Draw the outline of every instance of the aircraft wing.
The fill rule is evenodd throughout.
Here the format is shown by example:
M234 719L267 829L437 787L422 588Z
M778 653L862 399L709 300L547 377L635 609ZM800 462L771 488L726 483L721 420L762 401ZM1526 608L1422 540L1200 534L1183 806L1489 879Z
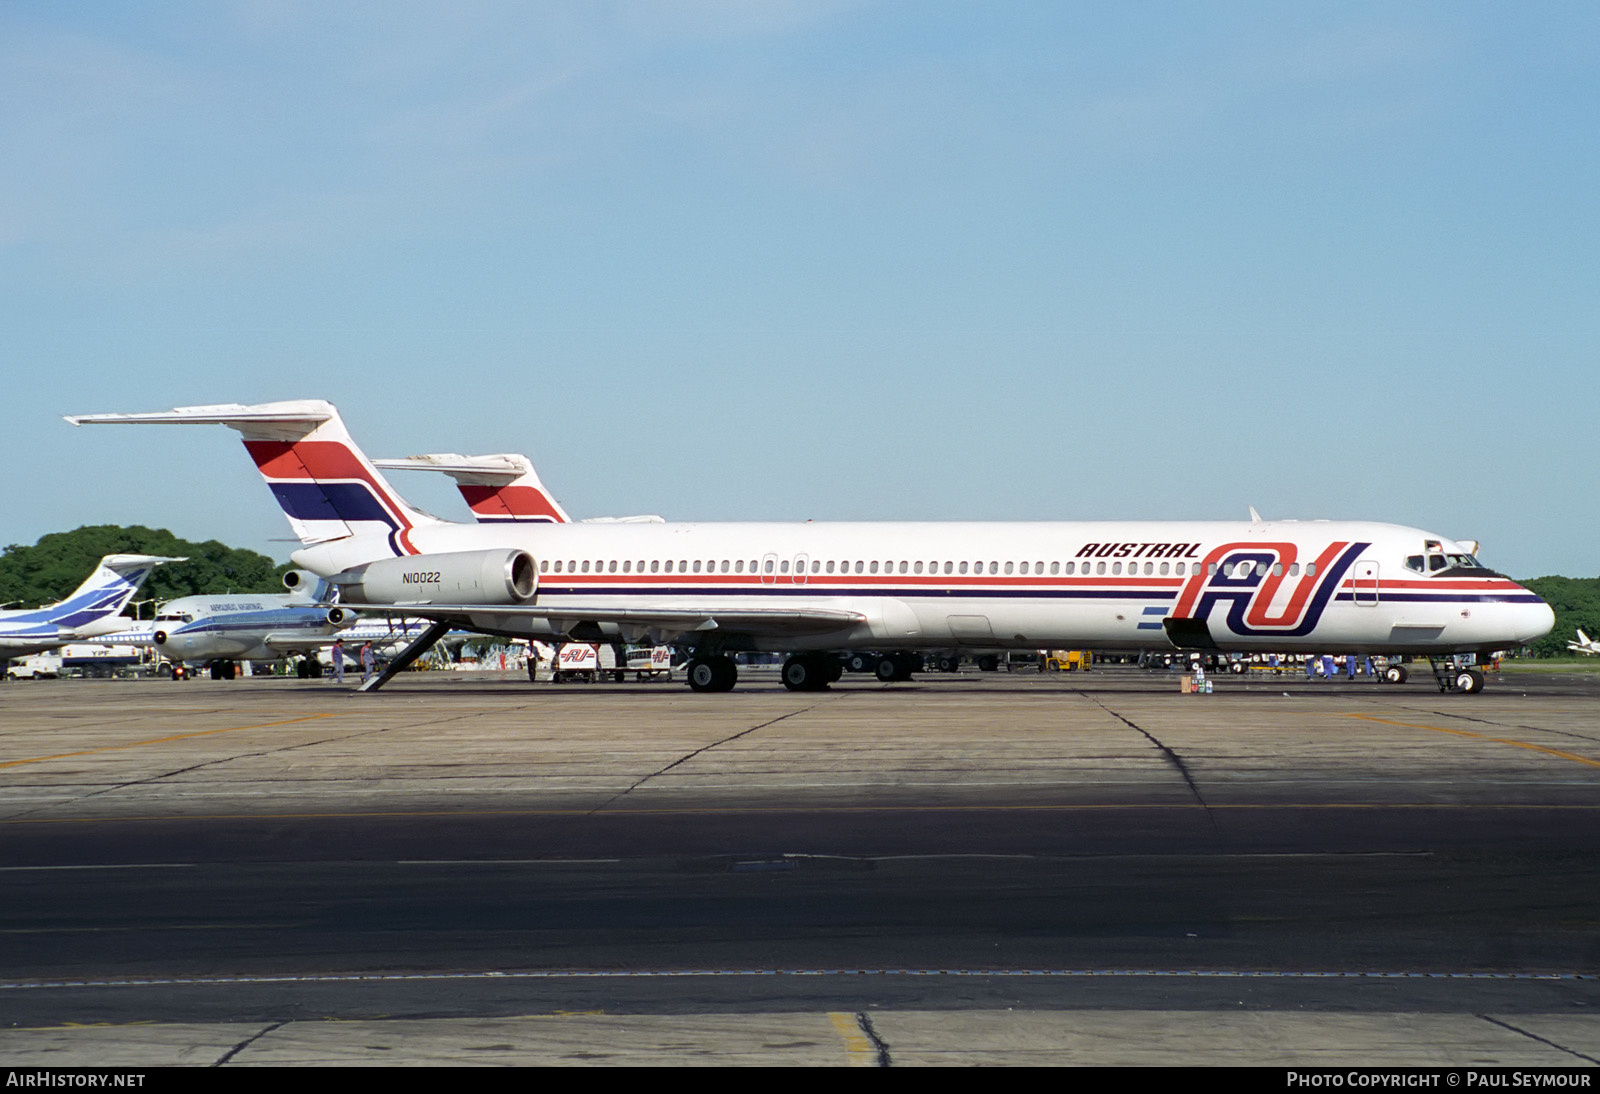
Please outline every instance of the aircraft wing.
M845 630L868 621L863 613L841 609L815 608L718 608L623 609L610 604L578 604L551 606L433 604L351 605L363 612L419 617L440 621L458 622L467 629L495 631L508 629L515 620L548 619L565 632L582 623L603 624L701 634L717 631L764 636L810 635Z
M303 631L268 632L262 639L262 644L272 651L282 653L305 650L330 646L341 637L337 632L326 634L309 634Z

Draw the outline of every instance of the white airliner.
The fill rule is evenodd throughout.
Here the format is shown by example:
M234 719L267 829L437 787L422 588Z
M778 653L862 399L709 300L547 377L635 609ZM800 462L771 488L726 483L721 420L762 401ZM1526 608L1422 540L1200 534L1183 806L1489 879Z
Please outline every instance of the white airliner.
M305 655L297 668L302 678L321 676L319 653L342 639L351 654L359 643L370 641L382 646L414 640L427 628L420 620L361 619L355 611L328 603L334 591L311 574L301 571L285 576L292 592L273 594L204 594L174 599L159 606L155 619L106 637L103 641L131 645L154 646L174 669L174 678L186 677L190 666L205 667L213 679L234 679L241 661L272 661L295 654Z
M1576 632L1577 638L1575 642L1569 641L1566 646L1570 651L1588 654L1600 654L1600 642L1588 637L1580 627Z
M913 651L936 648L1206 649L1423 655L1433 661L1441 688L1481 691L1482 673L1447 660L1521 645L1550 631L1554 614L1536 595L1481 565L1458 542L1418 529L1380 523L1312 521L1024 523L519 523L497 526L446 522L407 505L353 443L333 405L318 400L188 407L165 412L68 417L71 423L220 424L236 429L303 545L293 560L341 588L341 602L435 619L437 623L390 667L398 668L453 624L486 633L535 638L617 636L630 641L675 642L693 650L687 678L696 691L729 691L737 680L732 651L789 652L782 676L791 690L817 689L838 677L838 652L856 650L890 651L891 679L909 676Z
M180 562L186 559L129 554L105 555L95 570L70 596L54 604L35 609L0 611L0 659L19 657L95 638L121 630L131 622L120 614L156 566L168 562Z

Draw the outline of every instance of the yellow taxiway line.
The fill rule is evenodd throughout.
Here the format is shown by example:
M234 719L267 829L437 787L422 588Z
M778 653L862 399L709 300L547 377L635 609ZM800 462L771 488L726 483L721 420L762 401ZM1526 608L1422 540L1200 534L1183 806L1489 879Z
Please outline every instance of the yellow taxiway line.
M1564 759L1595 768L1600 768L1600 761L1575 754L1509 738L1497 737L1470 731L1387 719L1364 713L1349 713L1345 716L1392 726L1421 729L1512 746Z
M334 716L332 711L265 723L172 735L166 737L45 756L6 761L0 761L0 768L8 768L23 765L96 754L105 752L150 746L212 735L272 727Z

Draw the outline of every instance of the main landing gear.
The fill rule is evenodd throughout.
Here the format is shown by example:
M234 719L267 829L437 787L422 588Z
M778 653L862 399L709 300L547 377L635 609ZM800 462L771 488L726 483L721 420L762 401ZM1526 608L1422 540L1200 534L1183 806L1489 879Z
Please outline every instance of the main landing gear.
M802 654L788 658L783 666L781 675L785 688L794 691L814 691L823 689L840 678L843 671L843 664L836 658L827 654Z
M879 659L873 672L881 683L910 681L913 673L922 667L920 658L908 653L893 653Z
M687 666L687 680L692 691L699 692L726 692L732 690L737 680L737 668L730 656L720 655L697 655L691 658Z
M903 682L911 679L913 673L924 669L922 656L906 652L899 652L882 655L869 652L850 653L841 664L851 672L873 673L880 682ZM955 671L959 661L951 658L951 668L947 671ZM836 674L832 680L840 678ZM941 662L941 671L945 671Z
M878 655L869 653L844 656L825 652L793 654L783 664L780 677L785 687L792 691L818 691L839 680L845 670L871 672L883 683L906 681L924 667L921 656L906 652ZM687 682L692 690L698 692L727 692L737 683L737 668L732 659L724 654L694 654L687 664Z

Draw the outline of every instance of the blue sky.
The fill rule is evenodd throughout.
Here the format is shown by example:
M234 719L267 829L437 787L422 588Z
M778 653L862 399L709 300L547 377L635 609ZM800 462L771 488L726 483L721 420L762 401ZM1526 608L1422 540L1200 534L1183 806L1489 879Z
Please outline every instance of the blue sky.
M1594 423L1600 404L1600 7L1592 4L946 3L279 3L63 4L9 0L0 9L0 350L7 384L0 536L7 544L87 523L142 523L288 556L287 528L230 431L217 428L72 429L59 415L307 397L333 400L369 454L525 451L574 515L655 512L682 519L1089 519L1315 517L1387 519L1481 542L1484 561L1518 575L1598 573ZM465 514L446 482L397 473L397 486L443 516Z

